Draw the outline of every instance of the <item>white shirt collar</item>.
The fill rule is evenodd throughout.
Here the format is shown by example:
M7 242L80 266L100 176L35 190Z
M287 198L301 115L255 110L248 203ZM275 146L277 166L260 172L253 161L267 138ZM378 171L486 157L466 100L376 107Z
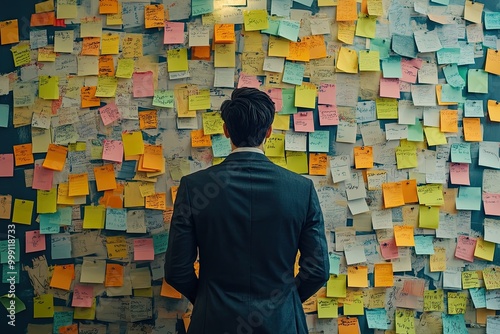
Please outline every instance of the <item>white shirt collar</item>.
M250 152L264 154L264 152L260 149L256 147L239 147L235 149L230 153L246 152Z

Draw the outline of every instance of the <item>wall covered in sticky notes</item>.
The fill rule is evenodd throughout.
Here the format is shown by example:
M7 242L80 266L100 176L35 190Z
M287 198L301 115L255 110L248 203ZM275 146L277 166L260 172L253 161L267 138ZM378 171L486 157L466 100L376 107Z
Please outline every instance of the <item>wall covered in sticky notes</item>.
M9 5L0 12L0 202L1 305L10 306L10 275L16 283L16 332L41 333L79 332L116 333L131 330L142 332L185 330L189 324L190 304L163 280L163 265L173 204L181 177L223 161L232 148L223 134L220 106L236 87L256 87L268 93L275 103L277 114L265 153L274 163L314 180L323 212L330 254L331 277L325 287L303 304L311 333L447 333L452 332L495 333L499 330L500 244L500 53L500 9L495 0L294 0L157 0L29 0L17 8ZM0 308L2 326L7 326L6 309Z

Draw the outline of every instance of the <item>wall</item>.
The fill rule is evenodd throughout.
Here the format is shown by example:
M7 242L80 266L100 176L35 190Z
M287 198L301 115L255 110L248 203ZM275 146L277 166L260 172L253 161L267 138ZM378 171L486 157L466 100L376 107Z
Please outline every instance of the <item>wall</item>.
M163 332L183 331L183 320L188 323L190 306L162 281L162 269L173 196L181 176L220 162L228 152L217 111L235 86L256 86L266 90L281 107L265 152L274 162L314 179L324 214L331 257L331 277L328 286L304 304L311 332L337 333L380 332L385 329L403 333L478 332L497 331L499 321L491 316L500 308L498 279L491 267L497 266L499 172L498 97L500 62L496 57L499 5L494 1L467 3L462 0L404 1L301 0L197 1L191 2L165 0L145 10L151 1L121 1L122 22L114 15L116 0L62 0L41 2L29 0L18 6L5 6L0 13L0 137L0 204L2 243L2 292L9 294L8 234L17 238L15 294L26 308L15 315L15 329L8 323L2 308L2 326L12 332L57 333L60 327L82 333ZM67 153L62 160L46 154L50 142ZM214 43L214 24L228 24L216 36L224 43ZM96 87L100 100L93 99L90 87ZM442 85L442 94L436 98L437 84ZM72 193L65 197L65 183ZM48 25L33 25L48 19ZM15 151L16 162L8 160ZM9 305L9 296L0 299Z

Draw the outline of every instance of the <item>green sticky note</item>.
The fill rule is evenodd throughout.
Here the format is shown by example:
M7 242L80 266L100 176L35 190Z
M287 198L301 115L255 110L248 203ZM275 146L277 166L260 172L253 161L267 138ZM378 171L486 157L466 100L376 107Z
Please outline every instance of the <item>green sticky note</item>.
M385 39L375 38L371 40L370 47L370 51L378 51L380 59L385 59L389 58L390 46L390 39ZM400 70L401 72L401 68L400 66ZM400 60L400 57L396 57L399 58Z
M9 314L12 314L12 311L16 314L26 309L26 307L24 303L18 297L13 294L6 294L2 296L0 296L0 302L7 310Z
M402 78L401 57L399 56L392 56L390 57L382 60L382 65L383 77L386 78Z
M297 113L297 107L295 107L295 89L293 88L286 88L282 89L282 108L279 114L293 114Z
M280 24L280 22L281 20L271 17L268 21L269 22L269 26L267 29L261 30L261 33L270 34L268 35L273 35L277 36L278 35L278 31Z
M413 124L408 125L408 135L407 140L410 141L419 142L423 142L424 140L423 129L422 124L417 118L415 124L411 125Z
M313 152L328 153L329 151L329 131L323 131L325 130L321 131L309 132L309 152Z
M168 232L165 231L160 233L156 234L153 235L154 254L160 254L166 252L168 244Z
M9 105L5 104L0 104L0 127L8 127L9 115Z
M488 93L488 73L483 70L479 69L469 69L468 74L468 78L467 82L468 90L469 93Z
M174 108L174 91L170 90L155 90L154 94L153 103L152 101L153 106L156 106L170 108Z

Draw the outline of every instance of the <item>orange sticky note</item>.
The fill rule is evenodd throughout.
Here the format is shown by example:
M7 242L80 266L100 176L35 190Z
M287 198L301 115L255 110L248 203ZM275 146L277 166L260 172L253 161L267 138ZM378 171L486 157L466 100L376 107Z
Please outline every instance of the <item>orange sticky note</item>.
M0 31L1 45L11 44L18 43L19 41L19 36L18 21L19 20L15 19L13 20L9 20L1 22L0 23Z
M122 265L118 264L109 263L107 264L106 265L105 286L106 287L119 287L123 286L123 278L124 270Z
M481 128L480 118L463 118L464 138L465 141L470 141L479 142L483 140L483 138Z
M165 16L165 12L163 4L155 4L153 5L147 5L146 4L144 14L145 12L145 28L160 28L164 27Z
M393 182L389 183L383 183L382 185L384 204L384 208L390 208L404 205L405 203L403 192L402 182Z
M118 0L99 0L99 14L117 14L118 12L119 5Z
M67 152L67 148L63 146L54 144L49 144L46 157L42 165L45 168L58 171L62 171L63 170L66 159Z
M418 202L418 198L417 187L416 179L409 179L411 180L401 181L402 185L403 195L404 201L406 204L411 203L416 203Z
M443 132L458 132L458 111L456 110L444 109L440 111L440 131Z
M50 287L56 288L68 291L70 290L71 283L74 278L75 273L74 270L74 264L68 264L64 265L55 265L53 273L50 283Z
M100 37L84 37L83 39L81 55L99 56L100 52Z
M97 91L97 86L85 86L81 88L81 107L84 108L95 107L99 107L100 105L100 98L95 97L96 89Z
M500 54L498 50L496 50L488 48L486 58L485 71L493 74L500 75Z
M400 247L409 246L415 246L414 237L414 227L410 225L397 225L395 226L394 227L394 235L396 243L396 246Z
M78 324L74 323L74 324L64 326L60 326L58 329L58 333L61 334L78 334Z
M296 61L300 61L309 62L310 60L310 49L309 44L305 39L304 41L298 42L289 42L289 52L287 57L286 58L287 60Z
M97 188L98 191L102 191L107 190L116 189L117 185L115 175L113 164L108 164L98 167L94 167L94 171Z
M235 37L234 24L215 24L214 27L214 43L219 44L235 43Z
M75 196L84 196L89 194L88 174L86 173L82 173L78 174L70 174L68 177L69 190L68 191L68 196L72 197Z
M211 47L209 46L195 46L191 47L191 59L194 60L210 60L211 56Z
M374 265L374 286L377 287L390 287L394 285L393 282L393 266L391 262L386 262L388 263L378 263Z
M212 146L212 143L211 138L209 135L205 135L203 129L199 129L197 130L192 130L190 134L191 136L191 143L192 147L208 147Z
M304 42L305 40L308 44L309 55L310 59L315 59L326 58L327 56L326 43L325 45L324 35L311 35L313 36L308 36L304 37Z
M498 101L494 100L488 100L488 113L489 117L492 122L500 122L500 104Z
M144 151L144 155L142 163L142 167L148 169L155 171L159 171L163 169L164 165L162 145L145 145Z
M155 110L147 110L145 111L141 111L137 114L139 114L139 121L140 129L156 129L158 126L158 122L157 111Z
M28 144L14 145L13 148L15 160L15 164L16 166L20 166L34 163L34 158L32 152L32 144L30 143Z
M168 298L181 299L182 297L182 295L170 285L163 279L162 286L161 290L160 295Z
M164 193L156 193L156 194L148 196L145 197L145 202L146 202L145 206L147 209L166 210L166 194Z
M373 150L371 146L364 146L360 147L354 147L355 167L356 169L365 168L373 168Z
M359 334L360 330L358 321L357 317L348 317L342 316L337 319L338 327L338 334Z
M309 156L309 175L327 175L327 167L328 161L327 154L325 153L310 153Z
M53 26L55 22L55 12L53 11L51 12L46 12L33 14L31 15L30 24L31 27L48 26Z
M355 0L338 0L336 17L336 21L356 21L358 17L357 8L357 1Z
M348 287L368 287L368 267L366 266L348 266L348 273L347 277L348 281Z

